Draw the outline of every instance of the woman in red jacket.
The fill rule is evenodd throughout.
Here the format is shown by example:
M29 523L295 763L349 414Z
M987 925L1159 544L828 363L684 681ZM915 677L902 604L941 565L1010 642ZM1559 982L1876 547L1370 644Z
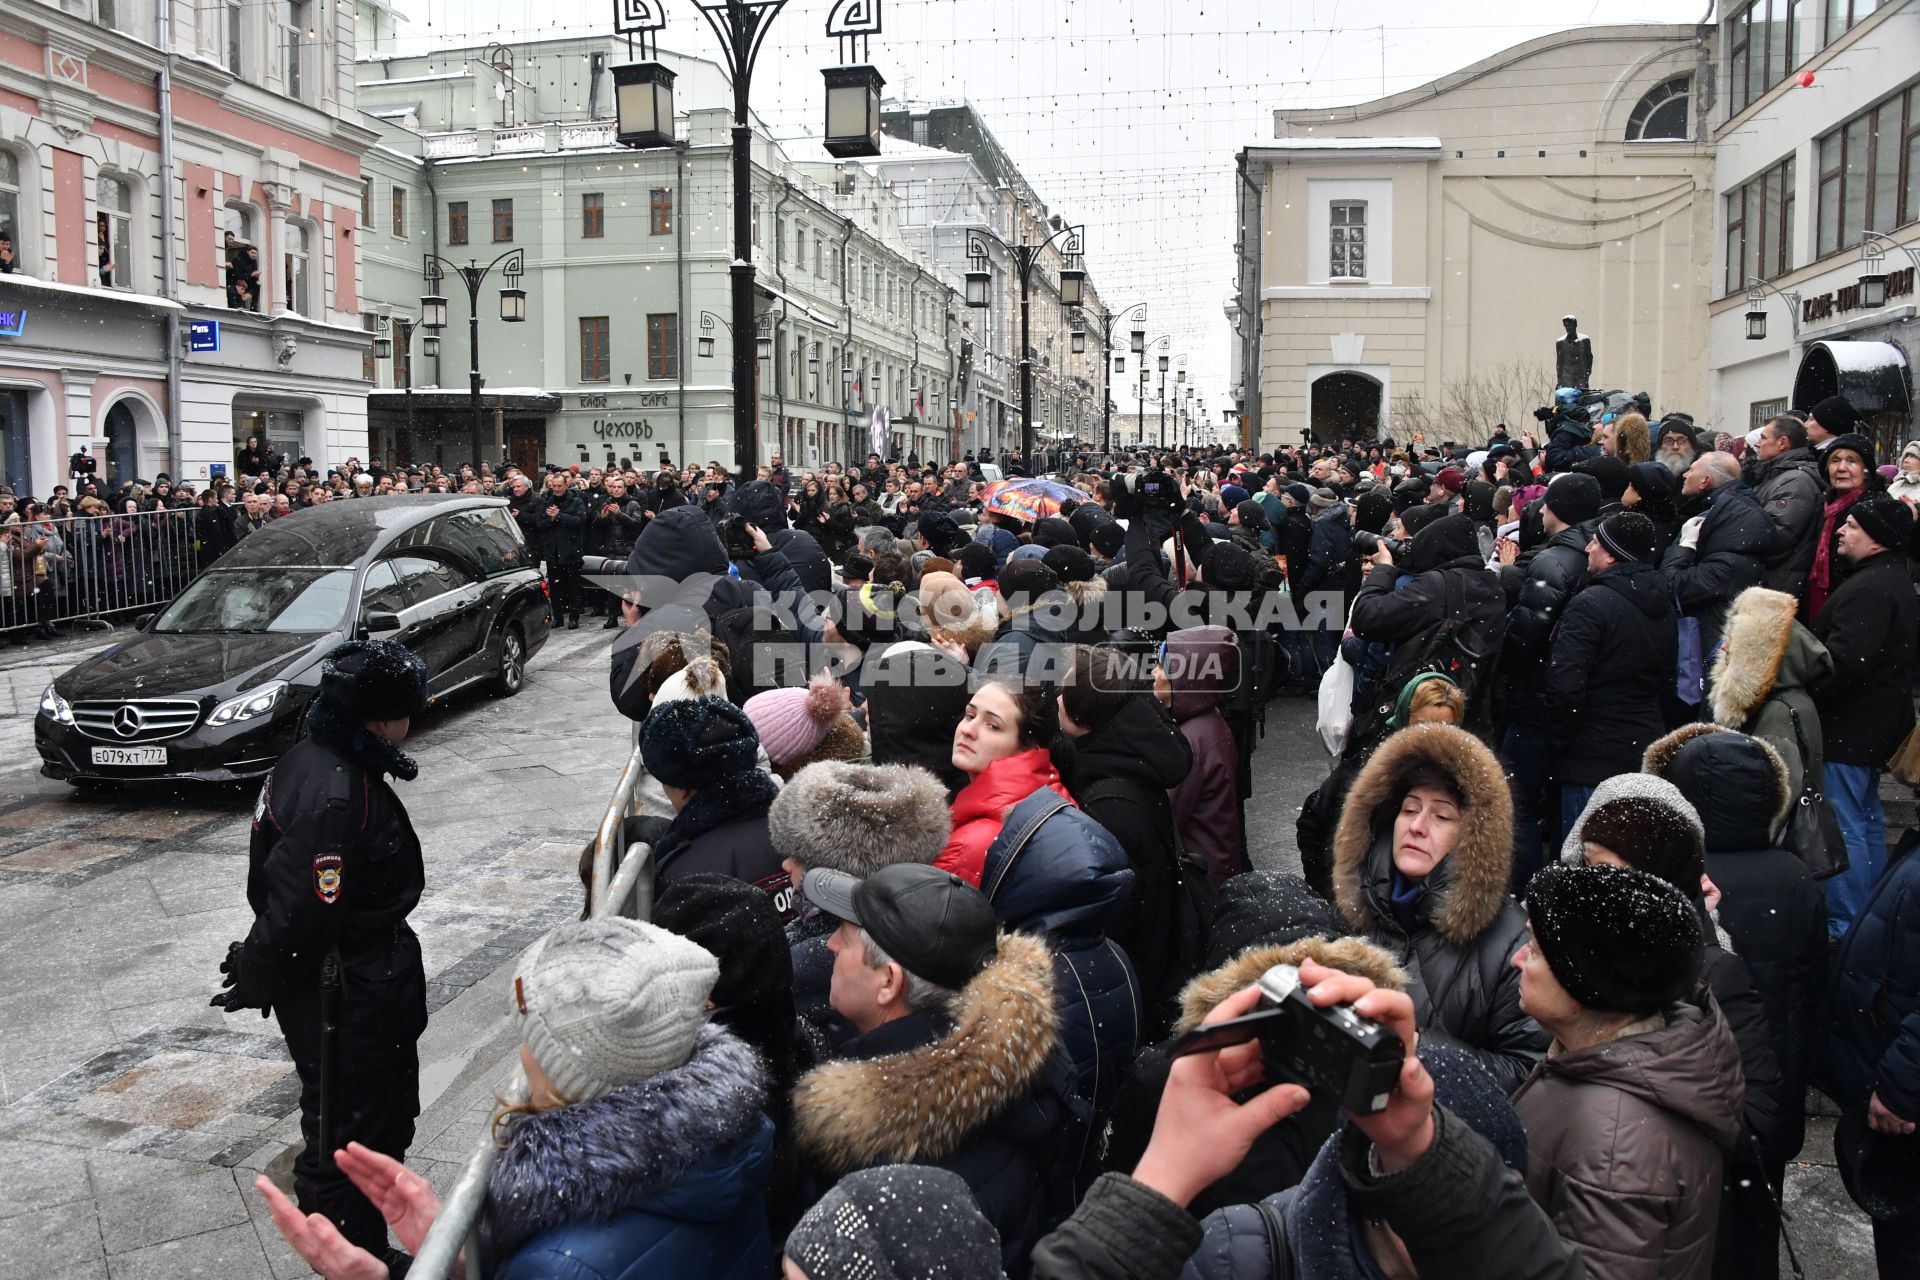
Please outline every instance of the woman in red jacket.
M1059 725L1056 699L1042 687L991 678L979 682L955 731L951 761L971 779L952 800L952 837L934 864L979 885L986 852L1001 830L1007 810L1040 788L1049 787L1071 801L1048 752Z

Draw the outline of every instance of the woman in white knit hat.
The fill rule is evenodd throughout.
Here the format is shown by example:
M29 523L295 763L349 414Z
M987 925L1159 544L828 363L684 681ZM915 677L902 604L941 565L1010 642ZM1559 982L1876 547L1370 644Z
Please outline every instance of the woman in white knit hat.
M549 933L522 958L511 991L511 1014L519 1028L529 1100L496 1113L493 1130L501 1149L491 1171L482 1222L483 1273L493 1280L744 1280L766 1276L773 1256L763 1201L773 1149L763 1066L750 1048L706 1019L706 1006L720 970L714 956L694 943L647 923L615 918L561 925ZM395 1161L355 1145L337 1154L340 1167L385 1215L403 1249L417 1252L441 1206L426 1180ZM256 1182L282 1235L317 1272L331 1280L385 1280L387 1264L347 1242L328 1218L301 1212L264 1176Z

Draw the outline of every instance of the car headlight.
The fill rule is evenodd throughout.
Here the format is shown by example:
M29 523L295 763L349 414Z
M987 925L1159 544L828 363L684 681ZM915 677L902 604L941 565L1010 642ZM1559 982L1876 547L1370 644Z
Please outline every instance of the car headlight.
M207 725L213 727L247 721L271 713L286 694L289 685L284 681L276 681L261 688L227 701L216 708L208 718Z
M69 702L50 684L43 694L39 704L40 711L56 723L64 725L72 725L74 721L73 713Z

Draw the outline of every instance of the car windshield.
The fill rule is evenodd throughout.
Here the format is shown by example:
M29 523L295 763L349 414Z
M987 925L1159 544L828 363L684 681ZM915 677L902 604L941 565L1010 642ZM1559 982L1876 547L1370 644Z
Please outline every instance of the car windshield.
M160 616L150 630L161 633L240 632L318 633L337 628L344 619L354 577L352 568L280 568L269 570L215 570L193 581Z

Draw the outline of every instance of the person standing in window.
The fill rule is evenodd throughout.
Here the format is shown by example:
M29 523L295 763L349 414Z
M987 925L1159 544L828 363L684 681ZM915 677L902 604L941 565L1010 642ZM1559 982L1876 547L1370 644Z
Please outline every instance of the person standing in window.
M7 229L0 229L0 274L9 274L22 273L12 239L11 231Z
M113 276L114 266L110 250L110 228L108 215L101 213L96 217L97 229L98 267L101 288L113 288Z

